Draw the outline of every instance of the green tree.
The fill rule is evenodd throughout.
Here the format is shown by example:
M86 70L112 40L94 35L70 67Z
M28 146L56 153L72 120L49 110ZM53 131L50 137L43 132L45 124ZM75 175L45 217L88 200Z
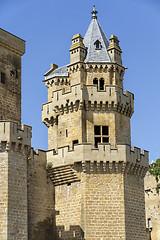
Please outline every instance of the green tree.
M156 162L150 164L149 170L150 174L154 175L157 183L156 190L156 191L159 195L160 183L158 183L160 178L160 159L159 157L156 161Z

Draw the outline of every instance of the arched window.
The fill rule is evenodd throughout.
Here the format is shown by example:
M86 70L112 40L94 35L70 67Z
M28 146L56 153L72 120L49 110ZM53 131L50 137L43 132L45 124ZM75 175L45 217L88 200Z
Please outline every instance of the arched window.
M98 81L98 78L94 78L93 81L93 85L96 85L97 87L98 92L99 91L103 91L104 89L104 79L102 78L101 77Z

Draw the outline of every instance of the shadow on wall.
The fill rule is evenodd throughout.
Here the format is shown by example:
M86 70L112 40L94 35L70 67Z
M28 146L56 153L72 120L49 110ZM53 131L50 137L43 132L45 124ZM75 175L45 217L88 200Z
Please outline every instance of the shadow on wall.
M57 239L54 233L55 233L53 221L53 217L52 219L50 218L46 218L44 221L38 222L34 228L34 231L32 236L29 235L29 239L31 240L35 239L33 240L50 240Z
M70 230L66 231L65 230L64 226L57 226L56 229L56 236L55 240L59 240L61 239L66 240L70 239L68 240L85 240L84 237L84 233L80 226L76 225L71 225L70 228Z
M147 228L146 227L147 240L152 240L151 235L151 229Z
M64 226L59 226L55 227L55 218L51 219L48 218L43 221L38 223L35 228L35 230L33 236L34 236L33 239L36 240L85 240L84 237L84 233L80 226L76 225L74 226L70 226L70 230L66 231Z

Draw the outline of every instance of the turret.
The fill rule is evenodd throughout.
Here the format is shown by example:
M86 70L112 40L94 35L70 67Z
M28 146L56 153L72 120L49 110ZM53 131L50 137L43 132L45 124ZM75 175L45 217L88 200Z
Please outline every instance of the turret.
M108 48L108 52L112 62L116 62L121 65L122 65L121 54L122 53L121 49L119 45L119 41L117 37L115 35L111 35L110 39L110 43Z
M72 40L72 44L70 50L71 56L69 65L58 68L44 78L48 89L48 103L42 105L42 119L48 128L48 150L46 154L47 162L49 166L47 170L49 176L55 188L55 208L58 213L55 218L56 228L59 238L66 239L118 239L142 240L146 239L145 219L144 196L143 179L148 168L148 152L144 151L141 152L139 148L131 148L130 123L130 119L134 111L134 95L127 91L123 92L123 76L126 69L122 66L121 57L121 50L119 46L118 38L112 35L109 42L98 22L97 17L97 12L94 7L92 12L92 19L83 41L83 37L79 34L75 35Z
M81 35L82 34L77 34L73 36L72 40L72 44L70 48L70 64L76 63L79 62L83 62L85 58L86 53L86 49L83 43L83 39Z

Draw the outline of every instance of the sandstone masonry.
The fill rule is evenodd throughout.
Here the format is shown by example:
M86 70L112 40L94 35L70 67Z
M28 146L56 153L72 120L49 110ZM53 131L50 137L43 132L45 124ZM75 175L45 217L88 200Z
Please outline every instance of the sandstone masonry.
M112 34L109 42L97 20L97 12L94 7L92 12L92 20L84 38L79 33L73 36L70 50L70 64L60 67L52 63L50 70L45 75L44 81L48 90L48 102L42 105L42 120L48 129L48 151L39 150L35 151L31 147L31 126L21 125L21 60L25 47L24 41L0 29L0 70L1 74L0 85L1 104L0 115L1 119L0 126L0 240L50 240L57 239L70 240L74 239L81 240L118 240L146 240L144 189L144 177L148 169L148 152L135 147L131 148L130 119L134 111L134 94L123 90L123 78L126 68L122 66L121 51L118 38Z

